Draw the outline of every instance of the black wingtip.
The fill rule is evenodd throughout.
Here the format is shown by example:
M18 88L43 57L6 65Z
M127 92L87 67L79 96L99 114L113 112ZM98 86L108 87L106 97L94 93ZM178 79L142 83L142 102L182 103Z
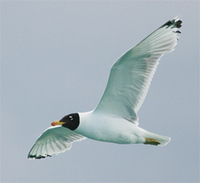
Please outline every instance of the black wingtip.
M162 27L166 26L167 28L170 27L175 28L173 27L177 28L181 28L182 24L181 26L182 22L180 19L176 20L178 19L173 19L171 20L170 20L163 25Z
M47 157L51 157L51 155L39 156L34 155L30 155L29 154L28 159L43 159Z
M175 22L175 26L178 28L180 28L182 25L181 26L182 22L183 21L179 20Z
M175 33L179 33L180 34L181 33L178 29Z
M174 21L170 20L169 21L165 23L162 27L167 26L168 27L174 24Z

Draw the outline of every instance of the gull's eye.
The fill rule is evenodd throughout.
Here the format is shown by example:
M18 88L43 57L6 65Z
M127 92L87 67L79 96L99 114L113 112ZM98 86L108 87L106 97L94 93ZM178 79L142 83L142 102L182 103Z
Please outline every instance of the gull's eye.
M73 120L73 117L71 116L68 117L70 118L68 119Z

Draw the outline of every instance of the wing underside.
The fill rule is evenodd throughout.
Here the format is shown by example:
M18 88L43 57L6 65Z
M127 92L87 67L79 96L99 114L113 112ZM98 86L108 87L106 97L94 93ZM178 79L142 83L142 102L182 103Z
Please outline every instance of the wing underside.
M85 139L87 138L70 130L64 127L60 126L53 126L55 127L50 127L43 132L39 137L31 149L28 155L28 158L31 159L40 159L42 158L49 157L54 154L58 154L70 149L72 145L73 142L80 141Z
M95 112L103 112L113 116L120 117L124 118L129 121L137 124L138 118L137 113L141 106L146 96L152 79L155 72L160 59L164 54L173 51L177 43L179 31L182 21L177 18L174 18L166 23L151 34L137 45L128 51L120 58L116 62L111 69L109 79L104 93L98 105L95 110Z

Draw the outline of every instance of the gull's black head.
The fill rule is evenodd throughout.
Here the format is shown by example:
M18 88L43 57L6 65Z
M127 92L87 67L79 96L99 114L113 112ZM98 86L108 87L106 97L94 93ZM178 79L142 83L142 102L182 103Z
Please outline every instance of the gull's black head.
M61 125L64 127L65 127L71 130L75 130L79 125L79 117L78 113L74 113L72 114L71 114L64 116L61 120L52 122L51 124L52 126Z

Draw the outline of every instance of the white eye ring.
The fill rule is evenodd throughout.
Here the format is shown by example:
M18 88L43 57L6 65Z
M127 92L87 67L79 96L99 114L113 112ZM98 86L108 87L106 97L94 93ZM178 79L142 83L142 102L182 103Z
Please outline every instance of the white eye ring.
M71 116L69 116L70 120L73 120L73 117Z

